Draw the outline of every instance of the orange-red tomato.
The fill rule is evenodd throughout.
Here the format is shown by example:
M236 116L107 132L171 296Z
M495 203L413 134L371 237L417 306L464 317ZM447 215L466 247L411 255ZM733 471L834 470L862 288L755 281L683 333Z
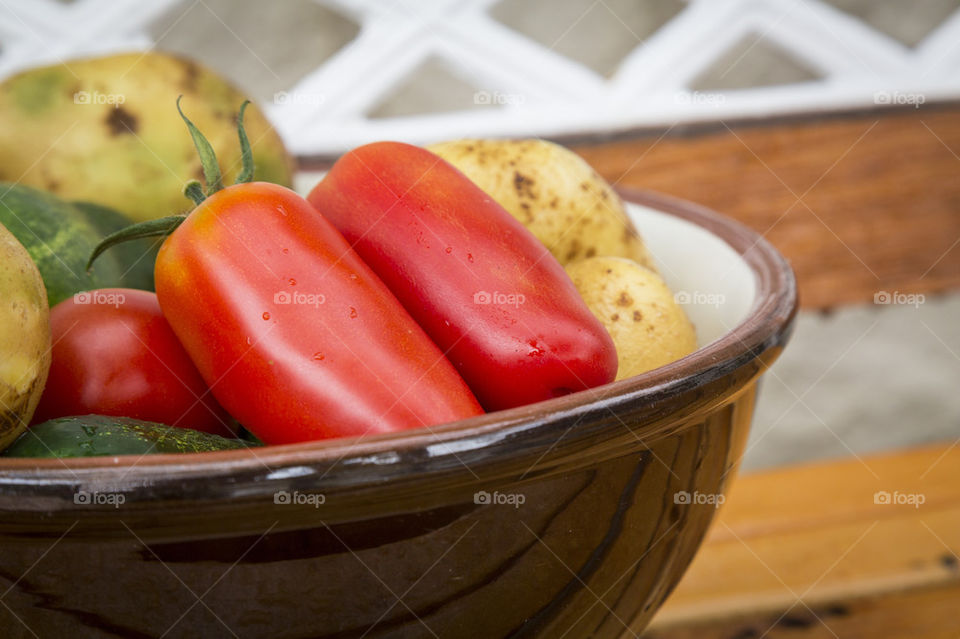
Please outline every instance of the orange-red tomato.
M331 437L380 433L438 424L483 413L479 404L456 370L379 278L350 247L339 232L306 201L291 190L272 184L254 182L231 185L205 198L162 244L155 266L156 290L164 314L219 402L250 431L267 444L290 443Z

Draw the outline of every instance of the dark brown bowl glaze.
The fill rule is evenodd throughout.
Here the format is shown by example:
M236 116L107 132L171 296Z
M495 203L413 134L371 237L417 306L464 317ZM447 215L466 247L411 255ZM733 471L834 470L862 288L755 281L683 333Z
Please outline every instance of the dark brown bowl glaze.
M696 206L635 191L626 197L705 227L737 250L755 274L757 296L747 319L722 338L663 368L597 389L427 430L373 437L197 455L0 461L0 619L5 637L546 637L617 637L641 630L678 580L697 549L716 510L712 503L676 503L676 494L722 495L742 452L752 416L758 376L776 359L789 336L796 308L796 287L789 265L768 243L743 226Z

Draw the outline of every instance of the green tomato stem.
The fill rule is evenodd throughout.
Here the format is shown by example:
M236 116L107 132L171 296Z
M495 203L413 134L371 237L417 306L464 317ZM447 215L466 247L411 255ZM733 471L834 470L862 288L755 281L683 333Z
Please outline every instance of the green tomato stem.
M111 247L120 243L131 240L169 235L186 219L187 215L174 215L128 226L105 237L94 249L87 263L87 272L91 270L96 259L105 251Z
M180 102L184 96L180 95L176 102L177 109L181 117L187 126L200 158L207 186L206 195L210 195L224 188L221 171L213 147L206 138L199 130L184 114L180 106Z
M184 187L183 191L184 195L193 201L197 206L205 200L206 196L203 191L202 185L196 180L190 180Z
M237 177L235 183L247 183L252 180L254 172L254 164L251 146L243 124L244 112L251 101L245 100L241 105L238 116L238 133L242 159L242 169L240 173Z

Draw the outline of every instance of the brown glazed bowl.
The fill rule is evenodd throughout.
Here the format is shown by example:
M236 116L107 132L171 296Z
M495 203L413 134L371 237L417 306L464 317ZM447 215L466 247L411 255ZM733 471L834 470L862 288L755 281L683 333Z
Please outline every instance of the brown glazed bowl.
M703 346L695 353L660 369L590 391L434 428L376 437L203 454L56 460L0 459L0 625L3 637L245 637L288 638L477 637L617 638L639 633L681 576L701 542L742 453L754 406L758 376L777 358L790 334L796 307L796 287L790 267L768 243L743 226L694 205L636 192L626 194L633 214L667 277L697 325Z

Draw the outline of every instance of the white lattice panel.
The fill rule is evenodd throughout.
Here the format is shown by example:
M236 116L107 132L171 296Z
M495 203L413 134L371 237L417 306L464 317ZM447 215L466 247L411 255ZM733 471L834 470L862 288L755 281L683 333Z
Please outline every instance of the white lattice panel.
M609 79L490 18L487 10L497 0L327 0L322 3L353 17L362 27L357 38L264 107L294 152L303 155L329 155L374 139L399 139L417 142L468 135L563 135L686 122L873 105L887 101L936 100L960 97L960 13L953 14L913 49L819 0L690 0L684 9L627 55ZM76 0L70 4L51 0L1 0L0 13L0 77L28 66L96 53L151 47L149 25L161 14L179 6L188 7L204 0ZM824 77L820 80L785 86L762 87L708 94L693 92L686 87L740 40L757 33ZM438 59L467 83L480 89L474 98L502 106L417 116L371 119L365 115L427 59Z

